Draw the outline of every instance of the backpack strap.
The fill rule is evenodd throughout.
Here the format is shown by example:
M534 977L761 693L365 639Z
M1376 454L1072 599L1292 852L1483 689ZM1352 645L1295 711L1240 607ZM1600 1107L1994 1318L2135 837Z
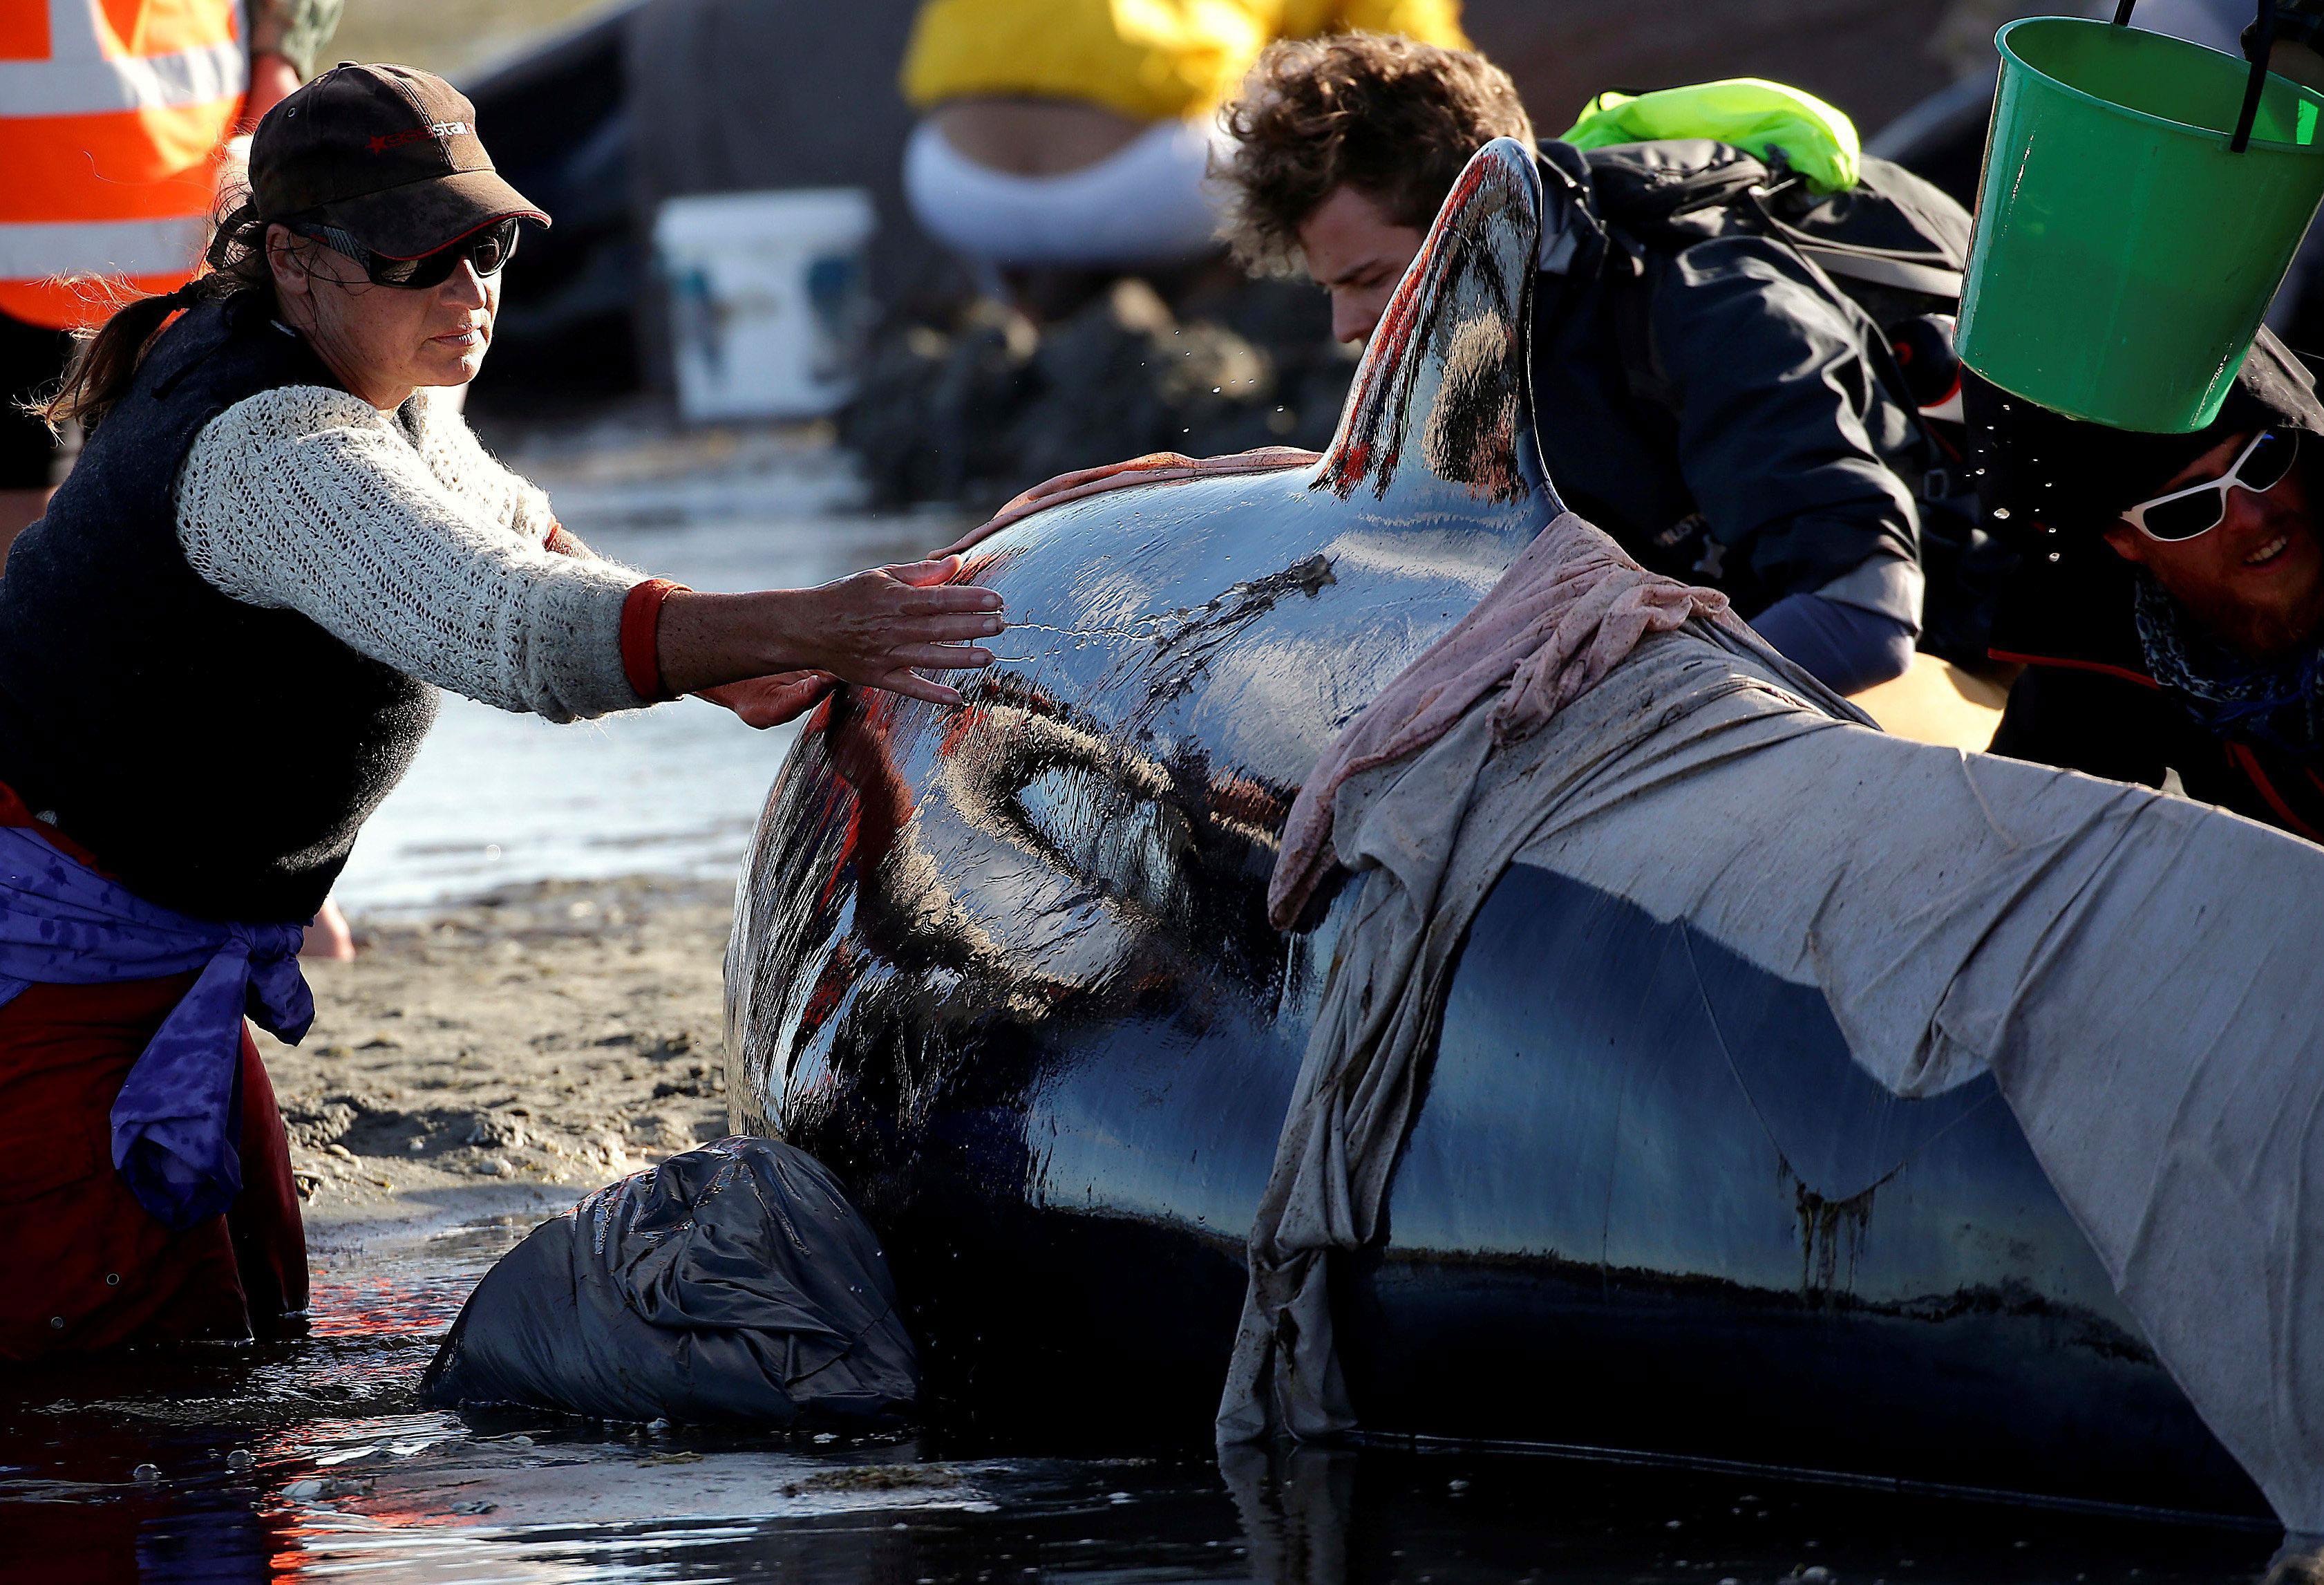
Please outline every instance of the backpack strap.
M1942 254L1876 248L1814 236L1790 226L1767 210L1763 190L1753 194L1772 231L1830 274L1867 283L1957 300L1964 291L1965 276Z
M1959 299L1964 288L1964 277L1960 272L1905 258L1792 237L1785 239L1831 274L1870 284L1920 292L1937 297Z

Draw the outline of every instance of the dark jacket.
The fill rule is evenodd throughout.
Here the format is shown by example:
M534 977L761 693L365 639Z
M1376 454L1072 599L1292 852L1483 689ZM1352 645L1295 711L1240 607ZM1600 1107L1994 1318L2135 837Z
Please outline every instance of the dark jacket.
M2027 667L2012 689L1990 751L2006 756L2160 788L2172 772L2186 795L2315 841L2324 842L2324 781L2318 765L2255 738L2216 737L2150 674L2135 626L2130 567L2101 546L2084 566L2015 590L1992 651L1993 658Z
M1561 496L1653 569L1726 590L1747 616L1787 594L1816 591L1876 557L1918 561L1919 522L1908 476L1927 467L1926 440L1882 328L1783 240L1747 233L1638 236L1599 190L1610 173L1628 190L1663 171L1686 173L1711 160L1766 169L1743 152L1709 142L1636 144L1589 153L1553 141L1541 146L1546 234L1535 306L1534 394L1544 455Z
M0 579L0 778L147 900L200 917L254 923L309 919L321 905L364 819L401 775L435 714L432 689L348 647L300 614L242 604L201 580L177 542L174 487L181 462L204 425L240 400L284 385L337 385L300 338L272 325L253 300L239 299L188 311L156 342L127 393L97 426L45 516L15 541Z

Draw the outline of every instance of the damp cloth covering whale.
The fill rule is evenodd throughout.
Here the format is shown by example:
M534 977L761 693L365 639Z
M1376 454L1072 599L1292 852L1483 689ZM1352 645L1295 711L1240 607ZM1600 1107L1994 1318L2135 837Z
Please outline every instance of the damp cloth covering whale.
M2239 817L2142 788L1883 736L1735 624L1695 618L1675 631L1642 635L1630 655L1522 737L1496 733L1493 693L1412 756L1352 774L1335 790L1331 857L1361 875L1250 1244L1252 1279L1218 1426L1222 1439L1328 1437L1357 1424L1334 1354L1323 1268L1330 1253L1377 1240L1397 1147L1421 1099L1438 1015L1465 931L1499 875L1516 861L1573 879L1689 929L1825 1000L1857 1062L1899 1097L1934 1096L1988 1071L2144 1335L2206 1422L2294 1530L2324 1529L2324 1332L2307 1321L2324 1310L2324 1093L2323 850Z
M1480 602L1396 678L1332 746L1304 783L1287 820L1280 859L1269 881L1268 917L1278 929L1290 927L1329 870L1334 799L1348 778L1409 756L1443 735L1481 700L1495 695L1489 717L1497 740L1525 737L1605 677L1647 634L1673 631L1692 617L1721 618L1729 611L1726 596L1644 570L1606 534L1572 513L1563 513L1533 539Z
M805 1418L860 1425L884 1423L918 1397L918 1364L876 1237L827 1170L797 1148L765 1139L730 1136L602 1188L540 1228L494 1265L473 1293L421 1380L422 1400L439 1406L512 1404L623 1421L738 1422L779 1426Z

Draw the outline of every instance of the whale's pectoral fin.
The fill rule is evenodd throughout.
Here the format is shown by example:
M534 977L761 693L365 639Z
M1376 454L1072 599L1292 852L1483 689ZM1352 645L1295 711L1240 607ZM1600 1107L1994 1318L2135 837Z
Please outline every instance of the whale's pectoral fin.
M1330 451L1315 479L1344 498L1367 485L1375 496L1419 497L1449 490L1466 499L1529 505L1546 522L1563 510L1541 465L1533 429L1529 371L1530 307L1542 224L1541 184L1529 151L1504 137L1479 151L1459 178L1370 339Z

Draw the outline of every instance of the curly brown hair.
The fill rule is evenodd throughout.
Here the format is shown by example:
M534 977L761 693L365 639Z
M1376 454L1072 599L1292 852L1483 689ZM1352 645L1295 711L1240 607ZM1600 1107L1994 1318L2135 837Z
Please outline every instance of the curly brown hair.
M1296 273L1302 265L1297 230L1337 186L1350 184L1379 203L1394 221L1426 228L1468 160L1495 136L1533 141L1531 124L1510 77L1477 52L1431 46L1400 36L1352 32L1273 43L1260 57L1221 118L1234 144L1214 158L1213 174L1225 205L1222 235L1246 266L1259 273Z

